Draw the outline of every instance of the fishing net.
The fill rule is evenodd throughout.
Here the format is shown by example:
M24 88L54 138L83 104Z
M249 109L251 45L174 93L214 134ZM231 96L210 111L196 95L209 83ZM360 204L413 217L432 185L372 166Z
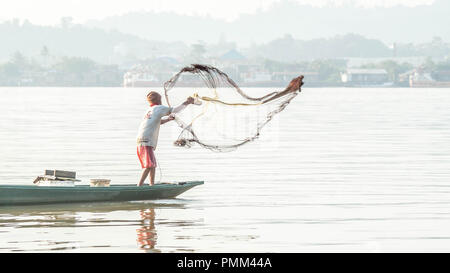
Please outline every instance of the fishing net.
M175 120L183 130L174 144L177 146L189 148L196 143L205 148L218 152L224 152L231 151L258 138L262 129L276 114L281 112L299 93L303 84L303 76L295 77L283 91L267 93L261 96L259 88L253 88L244 93L228 75L213 66L195 64L184 68L164 84L165 96L169 106L176 106L185 101L187 97L194 96L203 103L197 106L190 106L183 111L175 115Z

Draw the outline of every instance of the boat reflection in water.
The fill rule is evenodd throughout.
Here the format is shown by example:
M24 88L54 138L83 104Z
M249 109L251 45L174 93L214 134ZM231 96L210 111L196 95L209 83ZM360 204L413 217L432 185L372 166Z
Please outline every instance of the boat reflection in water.
M52 251L69 252L142 252L155 253L170 251L178 246L177 236L170 236L157 247L157 232L155 226L156 220L165 232L170 234L178 231L178 228L197 224L198 219L190 220L183 219L179 220L168 219L160 215L157 220L156 210L165 210L175 217L185 215L186 201L181 199L173 199L148 202L128 202L44 205L40 206L22 206L0 207L0 252L18 251L33 252L47 252ZM133 247L125 249L121 246L128 242L135 242ZM118 229L125 231L116 237ZM38 233L38 237L33 236Z
M157 240L157 233L155 227L155 208L150 208L148 209L144 209L140 211L141 221L141 228L137 229L137 241L140 249L146 252L161 252L155 248Z

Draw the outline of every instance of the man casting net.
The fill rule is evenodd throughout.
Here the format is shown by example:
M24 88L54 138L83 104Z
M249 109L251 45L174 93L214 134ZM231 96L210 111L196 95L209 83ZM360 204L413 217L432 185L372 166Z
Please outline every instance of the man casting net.
M184 68L168 81L164 85L166 99L169 106L178 105L188 96L193 96L197 101L198 107L192 107L188 110L175 115L175 120L183 130L174 144L181 147L190 147L196 143L208 149L219 152L231 151L258 138L262 129L276 114L281 112L299 93L303 84L303 76L295 77L283 91L273 92L261 96L260 90L256 89L243 92L227 74L212 66L195 64Z

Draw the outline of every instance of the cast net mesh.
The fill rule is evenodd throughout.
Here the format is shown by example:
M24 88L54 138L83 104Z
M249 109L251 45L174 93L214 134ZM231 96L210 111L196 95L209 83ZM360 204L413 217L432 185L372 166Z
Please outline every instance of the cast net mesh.
M260 89L249 90L245 94L228 75L213 66L194 64L184 68L164 84L165 96L169 106L176 106L185 101L187 97L195 95L203 104L190 106L183 111L175 115L175 120L183 130L174 144L177 146L190 148L195 142L205 148L218 152L231 151L258 138L262 129L276 114L281 112L299 93L303 84L303 76L295 77L283 91L267 93L261 96Z

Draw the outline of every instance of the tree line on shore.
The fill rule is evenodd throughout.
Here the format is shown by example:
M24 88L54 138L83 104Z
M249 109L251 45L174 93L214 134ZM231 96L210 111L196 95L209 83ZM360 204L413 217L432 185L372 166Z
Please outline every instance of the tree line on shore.
M22 53L16 52L8 62L0 64L0 86L121 86L123 81L124 69L120 69L118 65L108 65L100 64L86 57L62 57L52 61L47 60L49 57L46 47L42 49L40 60L25 57ZM287 63L265 59L260 65L262 70L270 73L283 71L302 72L312 72L317 74L317 81L320 81L323 85L334 86L338 85L342 82L340 76L347 68L348 64L346 60L342 59L337 59L319 60ZM388 74L389 81L395 83L399 81L399 75L415 68L412 64L407 62L399 63L394 60L386 60L380 62L363 64L358 68L371 69L384 69ZM450 71L450 61L446 61L435 63L429 57L420 67L421 70L426 71L432 74L441 71ZM184 64L171 65L165 64L163 69L170 69L175 72ZM152 63L155 70L163 66L154 65L159 61L148 59L142 63ZM234 75L236 81L239 82L239 75Z
M398 82L398 75L414 68L420 67L430 72L449 70L448 65L450 53L450 44L438 37L434 37L431 42L416 44L395 43L389 46L378 40L366 38L360 35L351 33L323 39L299 40L288 34L268 42L239 48L236 43L221 39L216 43L200 41L189 45L184 42L163 42L142 38L115 30L110 31L85 25L73 24L70 18L62 18L60 26L41 26L32 24L26 20L22 22L18 19L0 23L0 36L5 37L0 44L0 85L5 86L29 85L38 86L121 86L124 73L135 65L145 65L152 72L164 71L164 75L178 71L181 67L193 63L205 63L214 65L230 74L238 82L242 74L239 67L256 65L260 71L269 73L284 72L316 72L316 80L325 85L336 85L340 83L340 74L350 67L386 69L391 82ZM354 59L364 60L359 64L351 63ZM417 64L416 58L422 59L422 64Z
M49 57L45 46L42 51L40 62L34 59L27 58L19 52L15 53L7 63L0 64L0 85L3 86L120 86L122 82L123 72L119 69L117 65L107 65L99 64L88 58L84 57L62 57L53 62L48 61Z

